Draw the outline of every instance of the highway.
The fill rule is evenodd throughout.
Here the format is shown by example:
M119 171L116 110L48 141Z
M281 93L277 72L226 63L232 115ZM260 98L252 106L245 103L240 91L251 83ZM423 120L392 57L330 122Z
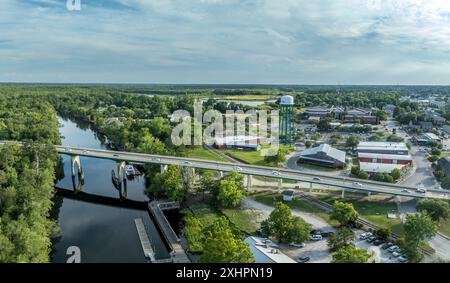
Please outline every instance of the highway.
M420 193L416 192L417 187L371 181L339 176L333 176L312 172L306 172L289 169L243 164L239 164L181 157L157 155L107 150L78 147L59 146L55 146L56 150L61 154L76 156L81 156L104 159L108 159L120 162L150 163L164 165L178 165L187 167L212 170L225 172L229 172L234 170L247 175L268 177L276 179L286 179L315 184L319 185L323 188L329 187L342 189L346 191L358 191L368 193L380 193L390 195L402 196L418 198L450 199L450 191L434 189L428 189L426 193ZM5 143L10 143L21 144L17 142L0 141L0 144Z
M187 158L172 156L155 155L138 153L113 151L78 147L56 146L56 149L60 154L73 155L114 160L119 162L124 161L142 163L149 163L165 165L178 165L187 167L227 172L235 170L242 174L269 177L277 179L287 179L321 185L321 187L327 186L352 191L369 192L420 198L450 199L450 192L442 190L429 189L425 194L416 192L416 187L378 182L338 176L332 176L310 172L304 172L288 169L242 164L236 164L224 162L219 162L200 159Z

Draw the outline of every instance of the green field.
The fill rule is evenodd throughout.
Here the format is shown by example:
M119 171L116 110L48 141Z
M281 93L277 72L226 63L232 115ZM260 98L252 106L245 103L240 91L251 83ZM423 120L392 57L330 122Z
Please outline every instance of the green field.
M210 151L202 147L196 147L192 149L189 149L187 152L187 157L192 158L203 159L216 161L225 162L229 162L229 160L213 153Z
M234 224L236 228L248 235L253 235L260 226L257 220L259 219L260 213L252 210L246 209L222 209L221 212Z
M240 150L236 149L227 149L223 150L223 152L228 155L237 159L242 162L254 165L264 166L277 167L276 165L269 163L265 162L264 160L264 156L261 155L261 151ZM283 145L279 147L285 150L288 152L293 150L292 146L287 146ZM263 146L263 148L268 148L268 146Z
M314 214L323 219L332 226L337 226L338 222L334 220L330 219L330 217L328 213L312 204L304 200L297 198L290 202L285 202L290 208L305 212ZM270 206L275 206L277 202L282 202L282 195L275 193L264 193L253 196L256 201L257 201Z

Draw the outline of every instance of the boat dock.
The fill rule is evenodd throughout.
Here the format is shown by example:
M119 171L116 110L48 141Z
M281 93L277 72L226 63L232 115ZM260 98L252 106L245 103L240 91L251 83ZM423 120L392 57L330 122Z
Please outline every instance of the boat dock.
M168 221L163 212L163 210L176 209L180 207L179 203L175 202L169 202L153 201L148 204L149 210L152 215L155 219L171 250L171 261L175 263L189 263L191 262L181 245L181 242Z
M137 230L142 247L146 258L150 259L152 263L153 262L155 261L155 253L152 247L142 219L140 218L136 218L138 219L134 219Z

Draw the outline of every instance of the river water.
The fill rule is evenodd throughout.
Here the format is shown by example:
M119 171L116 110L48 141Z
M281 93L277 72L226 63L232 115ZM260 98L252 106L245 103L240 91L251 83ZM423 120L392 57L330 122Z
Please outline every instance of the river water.
M75 194L71 198L59 196L55 199L58 220L61 231L60 236L53 245L52 262L66 262L70 256L65 253L70 246L77 246L81 252L81 262L146 262L135 224L134 219L139 218L143 220L154 249L157 258L168 257L167 249L147 210L132 209L98 204L95 200L89 202L77 200ZM84 173L84 184L82 188L82 192L98 196L105 196L120 199L119 191L115 188L111 180L111 170L117 170L116 162L109 160L81 157L81 163ZM59 118L62 144L68 146L76 146L100 149L106 148L94 131L87 127L69 120ZM145 179L141 176L127 182L128 199L140 201L148 200L145 194ZM69 156L62 156L64 167L64 178L57 182L56 187L74 192L71 170L71 160Z

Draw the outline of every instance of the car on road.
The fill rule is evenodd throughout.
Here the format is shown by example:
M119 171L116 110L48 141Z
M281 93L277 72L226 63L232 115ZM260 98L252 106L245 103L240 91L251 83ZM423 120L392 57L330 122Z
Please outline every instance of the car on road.
M238 171L242 171L244 169L240 168L242 167L236 166L233 168Z
M426 189L422 188L417 188L416 192L421 193L426 193L427 192Z
M323 239L322 235L318 234L315 234L311 236L311 240L316 241L318 241Z
M305 243L295 243L293 242L289 244L290 247L301 248L305 247Z
M373 243L373 245L378 246L384 243L385 242L381 239L376 239Z
M400 249L399 246L395 245L392 246L387 249L387 250L392 253L399 250Z
M88 153L88 151L86 150L81 151L84 153Z
M280 173L279 171L278 171L272 171L272 175L278 175L279 177Z
M183 164L188 165L192 165L192 162L186 161L184 161Z
M299 263L305 263L309 261L310 259L310 257L305 256L303 257L299 257L298 260Z
M361 183L357 182L353 182L353 186L357 186L362 187L363 185Z
M372 236L370 237L365 240L369 243L371 243L375 241L376 239L376 237Z
M113 154L114 157L119 157L119 155L117 154Z
M385 250L393 246L394 244L390 242L383 244L381 248L384 250Z
M408 193L408 194L412 193L410 190L406 189L402 189L401 192Z
M403 256L399 256L397 260L398 260L398 262L402 263L406 263L407 262L407 258Z
M318 177L314 177L313 180L320 181L321 181L321 178Z

